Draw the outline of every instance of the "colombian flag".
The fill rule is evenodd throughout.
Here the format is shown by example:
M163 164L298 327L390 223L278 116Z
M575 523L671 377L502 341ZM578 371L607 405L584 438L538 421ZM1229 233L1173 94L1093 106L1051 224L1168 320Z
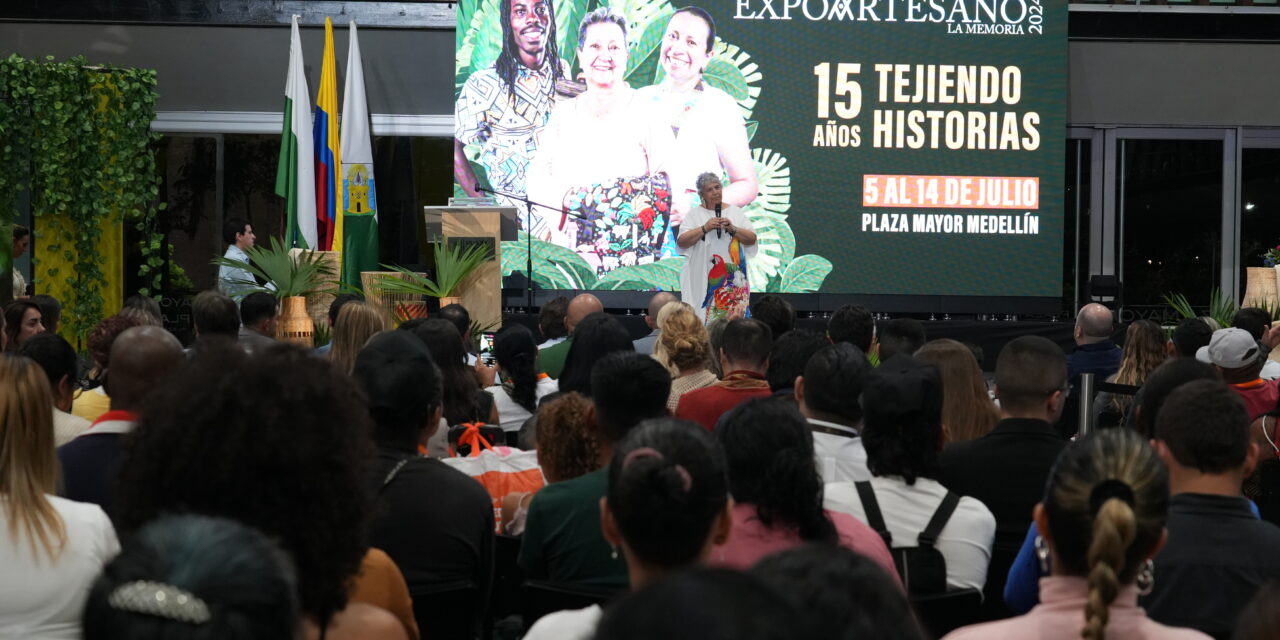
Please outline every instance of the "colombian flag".
M341 203L338 196L342 193L340 169L341 161L338 115L336 68L332 21L326 17L325 26L325 40L320 83L314 115L313 142L315 158L316 211L318 235L318 249L326 251L342 251L342 232Z

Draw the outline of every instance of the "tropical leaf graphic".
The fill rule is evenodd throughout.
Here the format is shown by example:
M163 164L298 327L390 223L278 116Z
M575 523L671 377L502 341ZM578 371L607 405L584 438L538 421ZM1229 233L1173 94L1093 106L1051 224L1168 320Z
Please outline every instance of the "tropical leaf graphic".
M751 56L738 46L719 40L714 50L715 56L709 64L705 76L710 84L724 90L735 98L742 109L744 119L749 120L762 88L759 85L763 78L758 66L751 60ZM728 81L731 77L734 84L734 92L716 82L721 79ZM732 74L728 70L729 66L737 72ZM738 89L742 93L734 93ZM741 79L741 85L736 84Z
M593 288L614 290L627 289L677 291L680 287L680 275L686 260L685 256L674 256L652 263L626 266L618 268L600 277Z
M749 142L753 139L755 134L758 129L759 121L749 120L745 123L746 130L748 142Z
M597 279L594 270L580 255L569 249L534 238L532 242L534 280L539 286L558 289L588 289L594 286ZM518 233L518 240L502 242L501 270L504 276L516 272L524 273L526 269L528 236L524 231Z
M674 12L669 0L614 0L608 3L611 8L623 16L628 26L628 38L634 43L630 48L633 53L636 49L634 44L640 34L636 28L640 25L659 25L660 33L665 31L668 16Z
M664 13L647 25L641 37L633 39L629 52L628 67L625 78L629 85L634 88L649 86L656 83L658 70L660 69L660 52L663 37L670 13Z
M783 275L781 287L782 292L789 293L806 293L818 291L826 278L832 270L833 266L831 262L825 258L811 254L796 257L786 269Z
M757 148L752 151L759 187L757 198L744 209L758 236L757 256L748 264L748 275L751 282L764 283L782 272L795 254L795 237L786 220L786 212L790 207L790 171L785 158L780 154L768 149Z
M473 71L486 68L496 60L502 49L502 29L499 20L502 0L471 0L467 3L471 8L460 15L469 16L468 22L470 26L465 32L459 29L460 44L456 47L455 62L455 98L459 94L466 79Z
M771 213L779 215L784 214L789 210L791 190L790 169L784 156L769 149L755 147L752 151L759 187L759 193L753 204L757 204Z
M566 63L572 77L576 77L577 68L577 32L582 19L600 4L594 0L554 0L554 10L556 22L557 42L560 56Z

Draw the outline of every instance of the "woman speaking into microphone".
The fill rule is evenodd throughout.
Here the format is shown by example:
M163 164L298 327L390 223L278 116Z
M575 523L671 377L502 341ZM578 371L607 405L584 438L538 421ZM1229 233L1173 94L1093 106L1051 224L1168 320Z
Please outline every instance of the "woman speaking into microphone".
M679 252L688 257L681 275L682 300L700 311L705 322L718 318L745 317L748 313L749 296L748 261L755 258L757 238L750 221L741 208L723 203L723 186L718 175L708 172L697 176L696 185L701 204L692 208L680 226L683 230L677 239Z

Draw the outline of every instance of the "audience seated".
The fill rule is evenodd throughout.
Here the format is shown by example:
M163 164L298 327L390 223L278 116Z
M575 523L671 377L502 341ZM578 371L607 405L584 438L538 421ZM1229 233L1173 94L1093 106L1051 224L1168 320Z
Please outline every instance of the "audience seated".
M141 294L135 294L126 298L123 303L121 311L126 312L130 310L136 310L145 313L151 317L155 324L154 326L163 326L164 318L159 302L153 298L149 296ZM47 321L45 326L48 327Z
M1240 488L1258 462L1259 447L1250 440L1249 421L1242 401L1219 381L1199 380L1179 386L1162 406L1155 428L1155 449L1168 468L1171 494L1167 520L1168 542L1156 556L1153 589L1140 599L1150 618L1167 625L1192 627L1218 638L1229 638L1242 608L1266 581L1280 579L1280 559L1273 551L1280 549L1280 527L1258 519Z
M1041 503L1035 507L1034 516L1041 542L1036 545L1040 562L1049 568L1050 577L1041 580L1041 604L1020 617L966 627L947 635L946 640L991 640L1036 638L1040 640L1074 639L1099 640L1105 638L1185 640L1209 638L1195 630L1170 628L1150 620L1137 604L1139 589L1151 583L1152 560L1166 540L1164 528L1169 500L1169 480L1157 454L1140 435L1128 429L1110 429L1093 432L1067 447L1054 467Z
M365 302L363 295L356 293L341 293L334 297L330 304L327 312L328 324L330 331L330 342L324 345L317 347L313 350L313 354L319 357L327 357L333 346L333 329L337 324L338 316L344 306L352 302Z
M322 629L326 639L417 637L411 609L399 608L395 615L367 607L349 607L349 583L359 593L359 572L368 549L364 531L370 510L366 466L372 455L370 416L358 388L323 361L293 347L279 345L249 356L238 349L211 348L198 353L149 398L140 422L131 439L118 476L116 520L122 532L132 533L163 513L176 511L230 518L257 529L279 542L295 563L300 607L310 626L307 637L318 637ZM379 590L403 594L378 606L409 602L402 577L397 584Z
M774 340L779 339L794 328L796 315L794 309L791 304L779 296L771 294L766 294L750 305L750 316L766 324L770 329Z
M192 320L197 343L191 348L197 348L213 340L237 341L240 325L239 312L235 303L230 297L215 289L203 291L195 296L192 302Z
M803 375L805 366L814 354L830 343L820 332L806 330L792 330L774 341L770 351L766 379L774 396L794 401L794 388L796 379Z
M569 303L568 297L560 296L546 303L540 308L538 320L538 328L543 341L539 345L539 351L564 341L568 334L565 321Z
M609 608L601 618L595 638L599 640L719 640L740 639L761 640L830 640L797 634L797 623L809 609L794 607L761 579L751 574L721 569L699 569L674 574L624 598Z
M78 358L73 347L62 337L54 333L45 333L32 338L19 347L17 355L29 358L39 365L48 378L53 398L53 422L55 446L61 446L88 430L91 424L89 420L70 414L75 391L78 387Z
M730 487L733 496L732 527L727 539L717 546L713 563L745 570L769 554L808 542L840 544L872 558L897 579L897 572L884 541L871 529L846 513L834 513L823 509L823 483L815 465L811 436L806 422L791 402L775 398L752 399L730 411L721 421L716 431L727 461Z
M144 403L150 394L178 368L185 358L181 344L173 335L161 328L152 326L140 326L127 329L112 343L110 360L111 368L105 384L110 400L110 410L96 419L89 430L59 448L57 454L62 470L62 495L75 501L95 503L113 516L111 492L112 484L122 453L122 442L135 428Z
M603 534L616 551L620 548L628 566L631 589L638 590L668 574L691 565L706 562L714 546L728 538L731 520L725 457L711 435L693 425L665 417L640 424L617 446L609 467L607 492L601 508ZM588 640L594 635L602 610L594 605L585 609L552 613L539 620L524 638L528 640Z
M867 467L866 454L861 437L863 415L859 399L866 378L872 369L863 352L851 344L840 342L823 348L811 357L804 370L804 375L796 381L795 392L800 412L806 419L811 430L816 461L824 482L871 480L871 474Z
M77 416L92 421L110 410L110 399L103 383L108 366L113 343L121 333L134 326L153 326L143 321L151 316L144 314L135 314L129 315L118 314L108 317L99 322L90 333L88 337L88 349L94 365L88 375L88 386L74 399L72 413Z
M20 345L36 335L47 331L42 320L43 316L40 306L31 300L14 300L4 307L6 342L8 351L15 351Z
M472 352L473 348L472 337L472 324L469 312L462 304L452 303L441 308L437 315L439 319L450 322L457 329L465 355L466 365L475 366L478 360L476 355Z
M331 348L328 356L335 369L343 373L350 374L354 366L357 355L371 337L387 328L384 316L377 308L367 303L354 301L341 307L332 330Z
M261 291L245 295L240 302L240 310L241 326L238 336L239 343L246 352L254 353L270 348L277 343L275 339L279 310L279 301L273 294Z
M1273 329L1273 320L1268 310L1255 307L1246 307L1238 310L1232 321L1232 327L1246 330L1259 344L1264 355L1269 354L1280 338L1280 327ZM1268 380L1280 378L1280 363L1268 357L1259 376Z
M1040 501L1051 467L1066 443L1052 427L1060 416L1067 390L1066 358L1058 346L1041 336L1023 336L1007 343L997 358L995 382L1002 418L993 431L978 439L953 444L945 448L941 457L942 483L954 492L977 499L994 514L997 526L990 568L985 590L984 609L992 617L1003 617L1009 614L1002 601L1004 581L1031 522L1031 509Z
M942 383L937 368L908 356L899 355L885 362L868 376L861 395L864 415L862 438L872 479L866 484L837 482L826 486L825 504L828 509L852 515L869 524L873 522L861 494L865 493L878 506L891 550L915 547L919 536L944 506L955 509L938 533L935 547L946 562L945 588L952 589L981 588L986 580L996 522L987 507L973 497L954 497L938 480L940 471L938 459L941 442ZM920 590L911 576L899 571L909 590Z
M59 331L62 307L60 302L52 296L44 294L30 296L29 300L35 303L40 307L42 323L47 333L56 333Z
M164 516L144 526L105 567L90 591L84 615L84 640L143 640L171 638L190 640L277 640L296 637L300 621L294 573L290 562L277 545L261 533L231 520L192 515Z
M1196 352L1196 359L1215 366L1224 381L1243 399L1251 421L1275 409L1280 401L1280 381L1261 379L1260 373L1266 360L1258 344L1249 333L1242 329L1228 328L1215 331L1209 344Z
M872 353L872 347L875 342L875 323L874 316L864 307L857 305L843 305L835 310L828 321L827 335L831 342L836 344L844 342L851 344L866 354Z
M878 358L880 362L884 362L898 354L913 355L926 341L923 325L917 320L909 318L897 318L886 323L878 338Z
M722 346L715 355L719 360L724 373L716 384L684 393L677 404L676 417L698 423L713 431L717 421L732 408L752 398L769 396L771 392L764 375L768 367L768 358L772 343L771 329L760 321L753 319L735 319L729 321L724 330Z
M537 411L539 399L559 390L557 382L548 376L537 371L537 361L538 349L532 332L523 325L513 324L504 328L495 335L493 350L497 373L501 376L500 384L491 385L485 389L494 399L501 426L508 435L508 443L514 443L513 435L518 432L523 423Z
M584 293L574 297L567 306L563 323L567 336L565 340L559 343L541 348L539 356L539 364L541 371L555 379L559 379L574 339L575 330L580 322L591 314L603 312L603 304L593 295Z
M718 379L724 376L724 372L721 367L721 361L719 356L723 343L723 333L729 322L728 318L716 318L706 323L706 327L710 348L709 369Z
M1167 351L1171 357L1182 357L1193 358L1201 347L1207 346L1211 340L1214 330L1200 318L1185 318L1176 325L1167 344Z
M357 355L352 376L366 396L374 427L373 434L377 452L366 485L375 498L373 515L369 523L368 544L387 553L401 571L412 595L419 597L435 592L472 586L481 594L488 593L492 565L494 517L490 495L476 481L438 460L419 456L418 449L440 425L442 392L441 376L424 344L406 332L392 331L375 335Z
M24 357L0 357L0 569L0 638L80 639L80 617L90 586L104 564L120 550L114 528L100 507L54 496L59 481L51 413L52 400L46 375L37 365Z
M914 354L918 359L935 365L940 371L944 388L944 397L942 421L947 444L973 440L990 433L995 427L1000 418L999 410L990 396L978 361L971 350L962 343L947 338L927 342Z
M1191 381L1200 380L1219 381L1217 373L1211 366L1197 361L1193 358L1176 357L1169 360L1152 372L1143 387L1144 394L1130 414L1136 421L1133 428L1145 438L1154 438L1150 422L1156 419L1162 406L1173 391ZM1009 571L1004 593L1004 600L1010 610L1016 614L1027 613L1038 601L1038 580L1048 574L1041 571L1036 560L1034 541L1037 535L1034 521L1029 527L1021 548Z
M529 506L519 559L519 563L527 578L588 586L623 588L628 582L627 566L611 550L601 531L600 502L606 493L609 470L607 466L577 478L548 485L535 496ZM670 374L651 357L626 351L610 354L597 362L592 375L593 403L601 462L612 460L617 446L635 426L644 420L665 415L665 401L670 389Z
M634 349L637 353L649 355L654 353L654 349L658 341L660 333L660 327L658 321L660 312L668 303L680 301L678 296L669 292L661 291L651 296L644 319L646 326L651 330L649 334L633 341Z
M1107 382L1141 387L1150 373L1168 358L1165 346L1165 332L1160 326L1150 320L1137 320L1128 326L1120 366L1116 374L1106 379ZM1116 427L1123 424L1134 403L1131 396L1101 392L1095 396L1090 423L1095 429Z
M925 637L898 582L879 565L865 556L840 546L820 543L810 543L770 555L755 565L751 572L759 577L798 610L808 613L797 621L797 627L807 626L810 637L832 640L856 640L860 638L879 638L899 640L921 640Z
M654 351L654 357L665 364L673 374L672 387L667 402L668 411L674 413L683 394L712 385L717 381L716 374L710 370L711 350L709 335L698 314L688 303L677 302L664 306L659 315L659 322L662 332Z
M536 431L535 440L538 463L548 484L574 479L603 467L595 430L592 403L576 392L569 392L541 407L538 412L539 427ZM521 535L524 531L529 503L536 493L514 493L507 496L502 505L502 530L509 535Z
M567 353L558 383L559 392L576 392L588 397L593 393L593 372L597 363L608 354L621 351L634 352L634 347L630 335L620 321L614 317L602 312L595 312L585 317L577 324L568 345Z

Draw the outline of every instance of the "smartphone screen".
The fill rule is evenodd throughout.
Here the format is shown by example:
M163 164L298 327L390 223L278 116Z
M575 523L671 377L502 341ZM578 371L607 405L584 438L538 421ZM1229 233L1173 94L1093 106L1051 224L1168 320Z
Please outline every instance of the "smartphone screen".
M480 337L479 349L480 351L479 358L487 365L492 365L495 360L493 353L494 336L495 332L483 332Z

